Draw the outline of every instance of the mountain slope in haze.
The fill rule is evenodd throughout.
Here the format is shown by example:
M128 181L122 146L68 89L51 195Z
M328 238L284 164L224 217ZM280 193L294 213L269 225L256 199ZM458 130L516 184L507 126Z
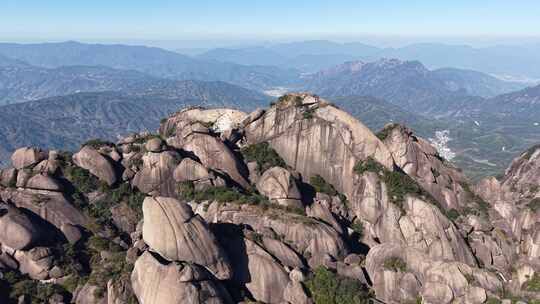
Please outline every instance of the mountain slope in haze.
M471 71L455 69L428 70L424 65L417 61L402 61L395 59L383 59L378 61L365 63L360 61L348 62L314 74L305 76L303 89L325 96L350 96L354 95L367 96L372 96L383 99L405 108L410 107L414 108L417 113L425 113L446 114L460 109L464 106L482 101L482 99L474 96L491 96L514 89L522 88L522 84L508 83L482 73Z
M512 118L522 120L526 120L530 122L535 122L540 123L540 85L532 87L526 88L522 90L506 94L503 94L487 100L477 107L477 111L492 113L500 117Z
M0 67L14 67L27 66L27 64L19 60L12 59L8 57L4 56L0 54Z
M4 104L42 99L49 97L67 95L84 92L120 91L134 95L155 95L161 98L184 99L196 98L202 100L218 98L218 94L226 95L225 91L235 93L242 98L250 95L255 100L264 98L261 94L221 82L183 81L164 79L149 76L143 73L131 70L121 70L100 66L68 66L50 69L30 66L11 67L0 67L0 105Z
M67 95L82 92L116 91L125 89L127 87L138 85L144 86L146 82L156 81L160 81L155 78L136 71L118 70L102 66L98 67L86 66L69 66L50 69L46 68L41 68L27 65L25 66L14 66L0 67L0 105L5 104L35 100L55 96Z
M284 68L294 68L304 72L312 73L324 69L349 61L367 58L380 50L377 48L360 43L350 43L342 44L326 41L306 41L302 42L294 42L262 47L236 48L219 48L210 50L197 56L201 59L249 65L269 65L278 66Z
M433 76L442 81L449 90L453 91L464 90L468 95L479 96L487 98L514 91L520 90L526 87L526 83L504 81L487 74L471 70L452 68L441 68L432 71Z
M0 139L0 164L6 164L8 156L16 147L38 145L53 149L73 149L85 141L92 138L114 139L120 135L147 130L155 130L159 125L159 120L183 107L194 106L231 107L246 111L268 104L267 96L236 86L218 82L210 83L194 81L178 81L173 85L169 82L162 85L125 92L107 92L81 93L16 104L7 105L0 107Z
M276 67L260 66L246 66L237 64L200 60L173 52L153 47L120 45L86 44L75 42L65 42L63 43L26 44L10 44L6 43L0 44L0 54L10 58L17 59L39 67L54 68L62 66L105 66L117 69L136 70L157 77L170 78L180 80L224 81L241 85L248 88L261 90L270 87L278 86L296 80L297 72L290 69L281 69Z
M509 75L526 77L540 79L540 44L516 45L500 45L488 47L475 48L467 45L452 45L437 43L418 43L399 48L389 48L383 50L376 56L398 58L404 60L419 60L431 68L453 67L474 70L504 76Z
M412 107L419 113L442 113L455 108L456 100L461 100L466 94L463 90L457 91L450 91L441 80L432 76L431 72L418 61L402 61L394 59L384 59L374 62L365 63L359 61L346 63L327 70L321 71L312 75L305 76L305 85L303 89L325 96L349 96L353 95L372 96L383 99L404 108Z

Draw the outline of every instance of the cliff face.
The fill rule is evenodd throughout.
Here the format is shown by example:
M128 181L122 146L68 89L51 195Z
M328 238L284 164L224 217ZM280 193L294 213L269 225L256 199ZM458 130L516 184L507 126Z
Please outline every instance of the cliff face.
M92 140L74 154L28 148L18 149L12 156L13 167L0 171L0 240L1 246L0 263L6 295L2 301L45 301L52 303L238 303L246 300L267 303L367 303L369 298L391 303L483 303L513 296L528 300L538 296L539 219L536 199L536 149L517 158L501 183L494 179L485 180L473 190L461 173L438 155L435 149L404 126L390 125L379 135L372 134L363 124L319 97L307 94L291 94L281 98L269 108L248 114L228 109L187 108L162 121L158 134L134 134L114 143ZM21 284L42 292L21 292Z

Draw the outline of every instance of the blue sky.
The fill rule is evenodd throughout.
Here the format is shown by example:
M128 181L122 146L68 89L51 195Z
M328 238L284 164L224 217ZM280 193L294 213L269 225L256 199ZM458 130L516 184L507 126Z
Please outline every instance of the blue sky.
M152 0L1 0L0 5L0 38L82 39L91 38L186 39L223 37L228 38L254 37L264 39L279 37L298 37L376 35L422 36L540 36L540 1L536 0L451 0L368 0L344 0L340 1L304 0L196 0L190 1Z

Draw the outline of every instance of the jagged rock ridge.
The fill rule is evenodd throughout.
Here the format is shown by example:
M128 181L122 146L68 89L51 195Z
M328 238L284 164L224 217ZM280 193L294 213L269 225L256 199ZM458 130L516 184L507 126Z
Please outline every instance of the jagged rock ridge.
M441 158L432 146L405 127L391 124L377 137L360 122L319 97L308 94L289 94L276 101L269 109L247 113L226 109L188 108L175 113L162 121L158 134L133 134L114 143L96 140L89 141L75 154L21 147L12 157L13 167L0 171L0 228L2 287L6 292L3 301L66 303L237 303L248 301L268 303L368 303L369 299L392 303L492 303L501 299L534 299L538 297L539 263L537 181L540 164L536 147L523 155L511 166L502 182L487 180L475 190L458 170Z

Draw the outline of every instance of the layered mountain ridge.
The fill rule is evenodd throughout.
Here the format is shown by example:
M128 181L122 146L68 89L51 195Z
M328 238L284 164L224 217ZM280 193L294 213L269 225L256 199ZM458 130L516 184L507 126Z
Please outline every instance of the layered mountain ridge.
M161 118L170 114L182 107L200 105L211 106L232 107L249 111L254 107L267 105L268 100L267 96L239 87L221 82L181 81L157 80L140 82L136 80L130 85L128 81L120 80L125 90L118 92L96 92L78 93L65 96L52 97L35 101L13 104L0 107L0 137L4 138L0 145L0 168L8 163L9 156L18 146L40 146L52 149L73 150L89 139L98 137L109 140L116 140L118 136L124 136L130 133L157 129Z
M540 294L540 244L538 240L540 213L538 206L540 163L536 146L516 159L501 181L489 177L474 188L459 170L442 158L434 147L402 125L390 124L376 135L361 122L318 96L307 94L288 94L275 101L270 108L247 113L230 109L189 108L174 113L161 122L158 134L143 133L121 138L117 143L89 140L76 154L26 147L17 150L11 157L13 167L0 171L0 199L3 207L0 219L1 265L4 301L42 301L49 298L56 303L242 303L372 303L497 303L510 300L537 301Z

